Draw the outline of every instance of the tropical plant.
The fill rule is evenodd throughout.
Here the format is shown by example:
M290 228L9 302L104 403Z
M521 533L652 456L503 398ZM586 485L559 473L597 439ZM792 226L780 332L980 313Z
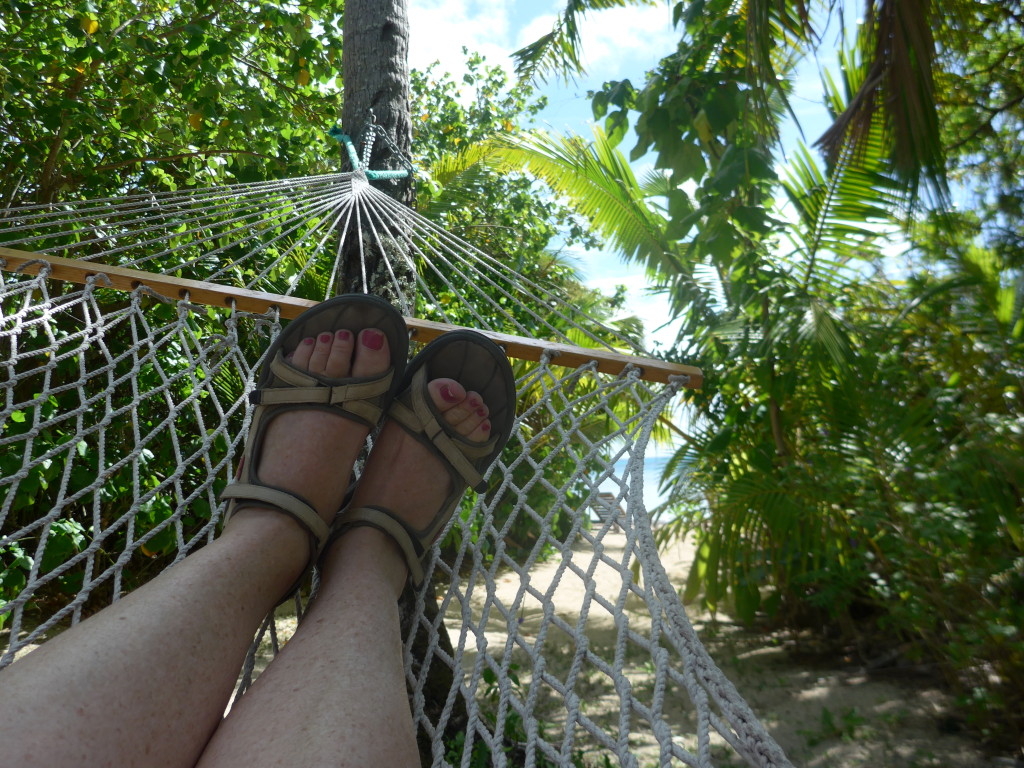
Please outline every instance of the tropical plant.
M711 4L677 4L685 34L677 52L663 60L640 91L626 81L607 84L594 98L595 115L607 119L593 146L552 141L532 171L566 179L564 194L606 173L614 189L649 211L661 204L664 228L649 235L654 216L619 214L618 236L594 226L627 257L641 258L683 322L674 355L698 363L709 373L705 389L691 398L698 416L664 475L676 521L661 530L665 538L690 529L698 539L698 556L683 595L744 618L819 629L870 661L892 646L936 664L962 699L967 716L986 738L1019 744L1024 641L1020 620L1024 457L1014 424L1020 425L1024 321L1018 197L1003 157L1019 157L1019 99L994 94L985 101L955 94L947 100L959 133L936 150L929 115L895 117L864 107L882 67L892 76L894 64L855 52L844 53L841 80L826 79L826 102L847 138L820 164L806 147L798 147L787 175L777 178L773 139L784 104L784 65L805 43L778 33L777 79L756 68L750 26L763 20L752 6L746 14L706 14ZM1021 79L1006 67L1022 50L1009 11L977 8L978 29L993 38L993 50L963 45L943 58L940 77L958 84L965 59L1016 94ZM991 189L978 173L979 199L969 213L926 213L907 205L922 178L941 199L945 183L933 163L952 147L964 175L984 168L1004 169ZM653 200L612 161L593 167L632 116L637 139L634 159L652 150L664 179L646 188L661 195ZM904 155L908 135L926 143ZM920 90L907 100L923 110ZM915 88L933 76L916 73ZM893 119L918 123L894 128Z

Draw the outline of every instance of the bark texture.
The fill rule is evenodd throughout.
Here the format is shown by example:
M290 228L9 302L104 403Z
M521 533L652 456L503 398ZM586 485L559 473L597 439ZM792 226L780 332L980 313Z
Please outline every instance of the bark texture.
M409 155L412 132L409 99L409 78L408 55L409 26L406 0L346 0L343 21L344 42L342 60L344 95L342 110L342 128L356 138L369 123L374 122L385 130L400 151ZM400 305L412 304L413 273L399 241L385 241L385 248L392 253L382 254L370 238L364 238L362 258L366 266L360 263L359 243L352 236L342 246L341 274L337 283L340 292L362 292L367 289ZM376 170L397 170L404 166L388 144L378 139L371 156L370 167ZM401 203L413 206L414 186L411 179L371 182ZM384 263L386 256L400 283L396 287ZM400 300L398 293L404 293L405 301Z

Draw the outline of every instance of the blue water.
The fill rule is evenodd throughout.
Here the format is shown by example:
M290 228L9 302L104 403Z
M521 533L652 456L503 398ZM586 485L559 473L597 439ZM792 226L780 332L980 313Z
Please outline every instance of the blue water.
M662 473L669 457L665 455L645 457L643 476L643 496L645 505L649 512L664 500L664 495L659 492L659 486ZM626 476L626 460L622 459L614 464L614 477L619 480L630 480ZM607 480L600 485L600 490L618 495L621 490L619 484L611 480Z

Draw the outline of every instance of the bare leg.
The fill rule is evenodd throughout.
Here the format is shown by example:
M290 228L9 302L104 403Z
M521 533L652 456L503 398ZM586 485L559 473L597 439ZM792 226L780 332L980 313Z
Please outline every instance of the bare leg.
M320 594L293 638L235 707L215 735L200 762L201 768L288 766L382 766L390 768L419 765L412 719L406 694L397 602L408 572L397 545L384 534L372 528L357 528L343 535L328 552ZM385 506L417 526L427 524L448 491L448 476L436 458L393 423L382 429L352 503ZM487 410L476 393L467 393L454 381L440 378L429 385L435 402L461 434L482 442L488 435Z
M21 766L146 766L193 766L222 717L247 648L261 620L299 576L309 556L308 535L294 521L278 512L253 508L240 512L217 540L130 595L49 642L0 673L0 737L5 761ZM301 490L327 521L334 515L348 483L351 467L368 430L353 422L315 412L293 412L271 422L266 444L274 452L259 466L261 480L294 490L294 478L304 478ZM298 345L294 364L340 376L369 375L387 368L388 355L385 336L371 329L362 332L353 358L354 339L346 332Z

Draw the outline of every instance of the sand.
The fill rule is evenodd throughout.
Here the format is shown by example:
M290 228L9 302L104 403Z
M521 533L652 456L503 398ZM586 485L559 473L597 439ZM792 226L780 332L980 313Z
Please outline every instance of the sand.
M975 742L963 734L945 732L954 721L951 698L932 679L871 673L842 659L833 664L797 661L784 637L749 631L721 611L715 619L692 608L687 611L710 653L795 765L810 768L853 768L860 765L875 768L974 768L1008 763L986 757ZM585 596L583 580L563 577L552 591L554 613L575 626ZM661 560L673 584L681 589L693 558L693 547L678 541L661 551ZM587 715L602 720L598 710L603 700L608 708L607 719L614 720L618 713L618 695L599 681L590 687L581 686L592 706ZM541 625L542 609L538 600L527 598L518 614L522 633L529 643ZM614 637L614 623L610 614L596 609L586 622L589 641L600 646L603 636ZM530 585L541 593L549 592L562 559L536 565L530 574ZM622 582L619 570L601 563L593 573L601 594L616 595ZM499 574L494 595L505 605L513 605L521 581L517 573ZM692 719L692 706L682 690L666 707L669 718L677 717L683 731ZM659 754L653 739L640 738L632 742L642 767L659 765ZM507 635L505 621L494 621L486 629L488 651L500 656ZM630 667L630 678L636 690L654 685L650 662ZM604 537L605 553L612 560L620 559L626 536L619 532ZM632 623L642 627L646 605L633 597L625 604ZM745 765L733 751L715 749L716 765ZM450 608L446 622L454 640L458 636L459 614ZM582 568L593 558L582 543L575 548ZM470 652L463 659L464 668L470 669L476 656ZM483 599L473 597L477 616Z

